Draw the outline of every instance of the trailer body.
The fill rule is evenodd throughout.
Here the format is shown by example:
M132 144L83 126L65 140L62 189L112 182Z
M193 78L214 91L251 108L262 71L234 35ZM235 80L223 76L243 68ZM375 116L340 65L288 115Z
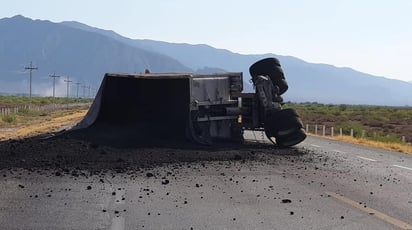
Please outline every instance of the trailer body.
M277 88L267 76L259 75L253 80L256 89L256 93L243 93L243 75L239 72L204 74L179 73L129 74L106 73L94 101L85 118L68 133L68 137L73 137L110 144L133 145L168 143L187 141L203 145L212 145L218 141L242 141L244 130L262 130L276 144L287 147L294 145L302 141L302 125L295 111L286 116L275 117L287 111L281 109L281 96L276 94ZM278 140L286 138L275 133L279 131L291 130L287 136L300 136L289 144L282 143ZM288 124L286 128L278 129L286 120Z

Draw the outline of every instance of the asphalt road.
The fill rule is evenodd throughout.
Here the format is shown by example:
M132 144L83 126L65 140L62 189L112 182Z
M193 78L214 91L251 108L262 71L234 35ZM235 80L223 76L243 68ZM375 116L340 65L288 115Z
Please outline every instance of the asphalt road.
M8 144L0 148L8 164L0 164L0 229L193 229L381 229L412 229L412 156L400 153L359 146L313 137L309 137L294 149L282 150L262 144L252 145L245 149L203 150L185 149L185 154L196 155L196 159L187 160L165 161L155 165L146 164L142 167L134 167L129 164L138 164L141 160L128 161L123 154L132 150L123 150L121 158L112 158L114 163L129 163L126 168L95 167L89 162L81 162L77 165L70 163L64 155L64 151L57 153L55 160L65 159L64 163L55 161L41 164L45 160L40 157L31 161ZM96 164L110 163L111 156L108 150L98 146L84 150L77 150L83 154L92 154L87 151L99 151L102 156ZM142 154L147 157L156 158L157 150L150 148L143 150L134 150L133 154ZM171 158L181 158L177 149L164 149ZM248 134L251 139L262 141L260 134ZM11 149L18 153L5 154ZM30 148L35 149L36 144L30 143ZM67 147L78 148L72 144ZM12 158L20 163L13 163Z

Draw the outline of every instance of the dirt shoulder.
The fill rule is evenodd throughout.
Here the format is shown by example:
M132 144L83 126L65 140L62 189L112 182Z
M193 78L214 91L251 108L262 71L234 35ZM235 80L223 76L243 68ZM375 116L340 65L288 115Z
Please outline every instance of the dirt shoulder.
M0 141L9 139L13 139L24 138L34 136L45 133L54 132L65 127L70 126L80 121L84 117L88 110L86 109L76 109L67 112L61 116L53 117L45 117L44 119L36 120L34 123L18 125L14 127L0 129Z

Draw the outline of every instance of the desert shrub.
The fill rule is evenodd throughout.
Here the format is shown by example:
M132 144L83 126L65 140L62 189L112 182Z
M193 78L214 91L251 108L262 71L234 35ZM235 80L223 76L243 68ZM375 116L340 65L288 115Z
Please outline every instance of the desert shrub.
M348 107L348 106L344 104L340 104L342 105L339 105L339 110L342 111L346 111Z
M16 116L14 115L6 115L2 116L2 121L8 123L12 123L16 121Z
M363 130L365 130L363 126L359 124L355 123L341 123L336 126L336 130L338 130L342 128L342 133L345 135L350 135L351 128L352 130L353 128L353 133L354 137L361 137L362 135Z
M18 110L18 115L23 116L45 116L48 114L44 111L34 110L23 108Z
M324 110L320 110L316 112L316 114L327 115L328 113L328 111Z
M385 117L387 116L382 116L378 114L372 114L367 121L368 125L371 126L378 127L382 127L386 124L390 122L389 118Z
M42 105L46 105L51 103L50 100L47 99L47 98L43 98L39 100L39 104Z
M331 113L335 116L340 116L342 114L341 111L337 110L335 111L334 111Z

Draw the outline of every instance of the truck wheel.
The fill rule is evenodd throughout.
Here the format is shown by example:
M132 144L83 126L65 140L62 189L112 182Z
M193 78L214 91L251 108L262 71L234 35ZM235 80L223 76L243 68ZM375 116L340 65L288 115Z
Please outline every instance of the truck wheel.
M281 134L282 136L286 135L287 131L288 130L292 128L293 129L300 128L298 129L303 128L303 125L301 120L297 117L290 117L290 118L279 121L279 124L277 129L276 130L276 135L280 136Z
M269 131L269 133L272 133L276 135L277 132L281 130L298 127L299 128L303 127L303 125L295 109L284 109L268 116L265 120L265 130Z
M296 132L297 128L298 129L304 128L303 127L299 125L294 125L296 126L288 126L291 128L287 128L283 129L277 131L274 136L279 137L287 137L291 135L295 132Z
M208 131L208 126L205 127L200 125L197 121L197 114L195 113L191 113L189 117L189 119L186 125L185 134L186 132L186 138L191 142L202 145L211 145L212 143L210 136L209 129Z
M289 117L299 117L299 116L296 110L292 108L286 108L288 109L283 109L278 112L276 116L279 116L276 118L280 119L283 119Z
M279 87L279 95L281 95L285 93L288 89L288 84L286 80L284 79L279 79L275 81L272 81L272 82L274 85Z
M278 59L273 57L271 58L266 58L258 61L251 65L249 69L250 75L254 78L259 75L268 76L272 81L272 82L277 80L284 79L285 79L284 73L281 67L280 63Z
M266 132L269 136L273 136L280 137L288 136L292 133L297 129L303 128L303 125L299 118L295 117L292 117L285 121L279 121L277 122L273 125L265 125L264 127Z
M289 137L285 137L281 138L282 137L276 137L276 144L280 147L290 147L300 143L301 142L306 139L306 134L304 130L301 128L299 129L298 129L291 135Z
M274 67L281 67L280 62L278 59L273 57L268 57L270 58L265 58L260 60L256 62L250 66L249 71L252 76L263 75L267 75L270 71L274 69Z
M281 140L282 143L286 140L292 139L292 143L294 139L293 137L296 136L296 133L303 128L303 125L295 110L293 109L285 109L279 111L272 115L269 115L264 126L266 135L270 140L271 136L276 138L276 140Z
M266 58L258 61L251 65L249 69L250 74L252 77L252 79L260 75L267 76L269 76L270 80L271 80L272 84L279 87L280 91L279 95L281 95L287 91L288 89L288 85L285 79L285 76L282 68L278 59L273 57L271 58Z

